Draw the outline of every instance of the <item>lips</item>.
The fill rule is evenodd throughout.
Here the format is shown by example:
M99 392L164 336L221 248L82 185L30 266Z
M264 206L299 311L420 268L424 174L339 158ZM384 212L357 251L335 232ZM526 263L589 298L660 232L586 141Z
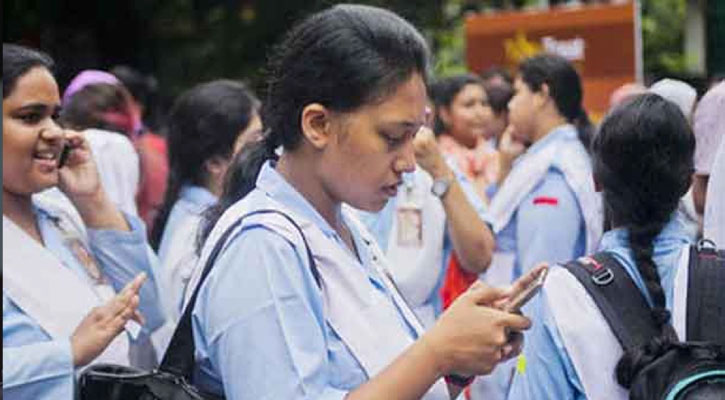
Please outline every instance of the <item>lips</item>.
M58 160L60 152L53 149L45 149L33 152L33 159L35 163L39 165L44 172L51 172L57 169Z

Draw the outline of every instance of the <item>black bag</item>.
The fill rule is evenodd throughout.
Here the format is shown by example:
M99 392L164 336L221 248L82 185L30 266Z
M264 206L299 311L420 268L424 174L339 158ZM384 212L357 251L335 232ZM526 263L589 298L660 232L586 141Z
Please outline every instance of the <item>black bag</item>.
M147 371L127 366L108 364L94 364L83 371L79 380L79 393L82 400L223 400L220 396L201 392L190 383L195 361L194 356L195 348L192 331L191 316L199 290L212 268L216 259L230 236L246 217L259 214L278 214L288 220L300 233L306 248L312 274L319 285L320 277L313 257L302 230L294 220L283 212L272 209L262 209L243 215L224 232L212 250L196 287L181 317L159 368L153 371Z
M688 272L687 324L687 341L674 343L642 369L633 380L629 393L632 400L725 400L725 251L718 251L712 241L704 240L691 247ZM617 260L610 254L603 252L568 263L564 266L580 281L597 305L625 351L643 346L659 334L646 299ZM675 336L674 329L670 324L667 328Z

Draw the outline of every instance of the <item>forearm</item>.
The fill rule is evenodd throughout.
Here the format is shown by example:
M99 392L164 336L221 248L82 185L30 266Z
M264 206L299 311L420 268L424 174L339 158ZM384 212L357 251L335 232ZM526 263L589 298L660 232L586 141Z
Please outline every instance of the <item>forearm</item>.
M488 227L481 218L467 197L461 185L457 180L452 170L446 164L442 164L438 169L430 171L434 179L447 178L452 180L448 190L441 199L446 216L447 226L451 241L464 269L477 274L485 271L490 263L491 257L494 247L494 238Z
M360 400L385 398L392 400L416 400L422 398L432 385L444 375L441 368L436 361L434 351L431 344L427 342L426 335L411 346L392 363L381 372L364 384L352 391L346 396L346 400Z
M120 211L109 199L104 190L100 190L96 193L88 196L69 196L74 205L78 210L83 221L86 226L91 229L116 230L121 231L129 231L130 227Z

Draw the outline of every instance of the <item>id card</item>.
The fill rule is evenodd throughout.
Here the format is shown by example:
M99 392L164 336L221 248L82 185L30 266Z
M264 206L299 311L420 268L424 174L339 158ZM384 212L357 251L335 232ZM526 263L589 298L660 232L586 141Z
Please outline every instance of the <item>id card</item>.
M414 247L422 248L422 211L420 208L409 206L405 206L397 209L397 241L399 246Z

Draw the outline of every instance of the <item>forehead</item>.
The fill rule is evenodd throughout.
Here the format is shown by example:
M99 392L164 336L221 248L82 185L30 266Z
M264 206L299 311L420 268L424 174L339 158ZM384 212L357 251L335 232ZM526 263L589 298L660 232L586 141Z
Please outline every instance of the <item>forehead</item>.
M60 104L59 90L56 81L50 72L45 67L34 67L19 77L12 92L2 101L5 105L22 107L21 106L38 103L55 106Z
M415 74L407 81L400 85L388 96L381 101L361 108L360 112L374 115L377 120L381 122L409 122L414 124L421 125L425 122L425 111L427 103L427 93L425 84L420 76Z
M466 97L481 96L485 96L485 92L482 86L478 84L474 83L469 83L464 85L455 97Z

